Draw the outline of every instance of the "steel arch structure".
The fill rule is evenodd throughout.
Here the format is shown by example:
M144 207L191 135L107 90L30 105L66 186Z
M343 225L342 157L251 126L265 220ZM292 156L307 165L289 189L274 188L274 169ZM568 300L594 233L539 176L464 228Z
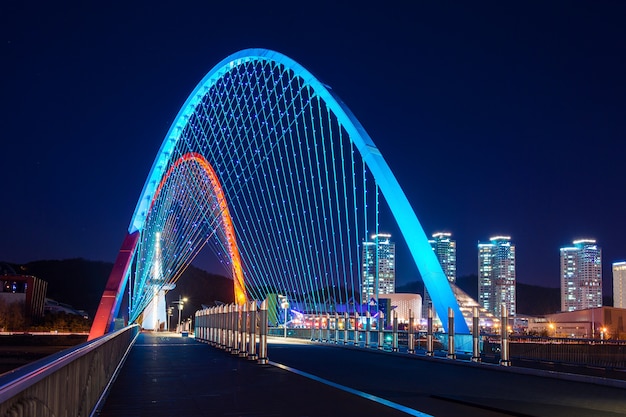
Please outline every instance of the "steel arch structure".
M284 292L301 301L300 306L327 313L332 304L358 305L367 301L360 298L361 243L368 239L368 229L378 230L378 190L382 193L406 242L439 316L445 318L449 307L454 311L456 332L469 333L454 295L418 219L398 182L376 146L359 121L334 92L298 63L280 53L264 49L247 49L229 56L213 67L190 94L167 133L145 183L96 316L90 339L103 334L110 328L127 285L131 285L131 320L137 319L159 286L175 280L206 244L230 270L234 278L236 301L242 304L249 292L257 298L269 292ZM374 202L376 214L367 215ZM367 192L373 183L375 193Z

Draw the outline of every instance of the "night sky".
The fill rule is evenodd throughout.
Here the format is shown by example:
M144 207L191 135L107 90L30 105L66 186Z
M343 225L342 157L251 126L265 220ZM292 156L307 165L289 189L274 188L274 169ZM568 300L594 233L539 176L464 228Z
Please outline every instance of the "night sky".
M296 60L333 88L363 124L399 180L428 235L445 229L457 240L459 276L477 272L477 243L497 234L510 235L517 246L517 276L519 282L554 287L559 286L559 248L581 237L596 238L603 251L605 294L612 292L611 263L626 257L626 2L614 1L449 2L427 1L383 2L154 2L43 2L3 1L0 7L1 164L0 260L20 263L43 259L82 258L114 262L153 160L170 125L190 91L214 65L229 54L250 47L272 48ZM398 283L416 280L418 275L406 249L398 242ZM390 219L380 227L401 239Z

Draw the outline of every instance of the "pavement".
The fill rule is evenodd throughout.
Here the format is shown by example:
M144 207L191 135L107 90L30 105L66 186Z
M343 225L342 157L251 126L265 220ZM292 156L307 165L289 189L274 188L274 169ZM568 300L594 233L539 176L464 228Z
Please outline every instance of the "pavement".
M269 365L260 365L195 340L171 333L142 333L131 350L103 405L96 416L175 416L179 417L212 416L407 416L540 416L559 417L592 416L596 417L626 416L626 383L619 381L519 368L459 361L330 345L271 338L268 348Z

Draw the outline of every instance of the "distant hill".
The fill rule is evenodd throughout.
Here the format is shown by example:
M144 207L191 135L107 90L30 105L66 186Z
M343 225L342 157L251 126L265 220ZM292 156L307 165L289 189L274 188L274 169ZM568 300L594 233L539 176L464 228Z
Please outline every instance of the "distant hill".
M48 283L48 297L60 302L69 304L80 310L84 310L92 317L94 316L113 265L112 263L79 259L33 261L22 265L10 264L17 273L36 276ZM188 316L205 305L214 305L215 301L230 303L234 301L233 283L231 279L221 275L209 273L191 265L183 274L176 284L176 288L170 291L166 297L168 304L180 297L187 297L188 301L183 311L183 316ZM519 314L536 315L550 314L560 310L560 289L530 285L518 282L516 287L517 291L517 309ZM471 297L477 299L477 275L472 275L457 277L457 285ZM414 281L396 288L397 293L416 293L423 294L423 281ZM612 297L605 297L603 305L612 305ZM123 306L122 311L127 307Z
M526 284L517 282L516 291L517 310L519 314L530 315L541 315L554 313L560 310L560 289L544 287ZM458 277L456 284L465 292L475 300L478 298L478 276L473 274L465 276ZM396 292L423 293L423 282L419 281L415 281L396 288Z
M60 302L72 305L74 308L85 311L93 318L103 293L105 285L113 267L111 263L79 259L33 261L22 265L12 264L17 273L34 276L48 282L48 297ZM180 296L189 298L182 315L187 316L202 308L202 304L211 305L217 300L227 303L233 302L234 298L233 283L230 278L215 274L209 273L191 265L182 275L176 283L176 288L167 293L166 299L169 304ZM121 312L125 309L125 299Z

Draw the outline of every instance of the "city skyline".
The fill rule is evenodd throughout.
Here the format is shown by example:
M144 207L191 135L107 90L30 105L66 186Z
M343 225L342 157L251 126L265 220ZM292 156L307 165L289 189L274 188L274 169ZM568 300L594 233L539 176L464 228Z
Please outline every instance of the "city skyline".
M436 230L452 230L457 242L457 275L476 273L475 244L493 234L511 235L518 247L518 282L559 287L558 249L577 238L594 237L603 248L603 276L609 277L611 264L626 259L626 226L621 212L626 198L620 191L626 182L618 167L626 146L624 110L626 59L626 31L620 17L625 14L626 5L573 3L566 9L553 5L398 4L374 9L360 3L320 4L315 11L298 4L266 10L264 5L197 5L190 14L181 9L173 21L169 5L155 1L148 10L136 4L122 8L84 5L80 8L42 3L37 8L16 4L2 6L5 20L1 50L4 62L2 117L5 148L2 183L6 198L0 209L0 260L19 263L42 259L82 258L113 262L152 162L172 119L193 87L216 62L238 50L256 46L277 50L295 59L334 89L365 127L397 177L428 236ZM397 244L397 275L399 285L419 278L402 238L381 205L381 226L394 236ZM611 294L610 279L604 279L604 294ZM221 16L208 26L202 16ZM211 270L211 263L199 260L201 266Z

